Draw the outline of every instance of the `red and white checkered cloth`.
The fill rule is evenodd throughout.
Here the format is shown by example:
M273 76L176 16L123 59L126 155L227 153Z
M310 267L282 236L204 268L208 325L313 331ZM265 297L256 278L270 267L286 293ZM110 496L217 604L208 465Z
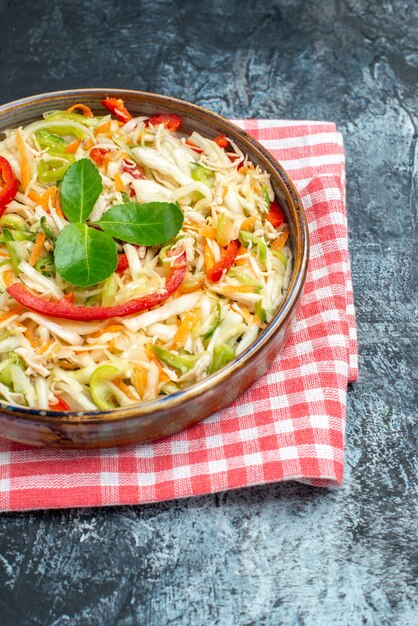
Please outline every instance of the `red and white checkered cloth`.
M95 451L37 449L0 439L0 510L19 510L145 503L208 493L251 485L292 479L322 486L338 485L342 482L344 458L344 436L347 383L357 379L357 342L347 238L347 225L345 207L345 165L342 138L332 123L268 120L238 120L237 123L262 143L283 165L293 179L301 195L309 220L311 244L311 259L301 307L288 343L267 374L230 406L184 432L154 443Z

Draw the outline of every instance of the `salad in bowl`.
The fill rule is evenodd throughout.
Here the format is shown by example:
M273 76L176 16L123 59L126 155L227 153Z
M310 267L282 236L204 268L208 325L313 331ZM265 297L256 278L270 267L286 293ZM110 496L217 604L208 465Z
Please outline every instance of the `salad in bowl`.
M143 403L177 393L215 373L243 353L265 329L285 297L292 274L293 261L287 219L274 194L270 174L252 162L232 138L222 134L211 138L197 131L184 133L181 117L173 113L133 116L120 98L105 97L103 113L96 114L82 101L65 108L46 111L41 119L5 131L0 146L0 404L44 411L105 411Z

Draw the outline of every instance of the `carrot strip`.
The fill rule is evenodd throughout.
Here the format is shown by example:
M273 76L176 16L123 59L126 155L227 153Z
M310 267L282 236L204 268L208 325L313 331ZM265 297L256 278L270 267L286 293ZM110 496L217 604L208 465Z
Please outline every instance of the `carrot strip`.
M56 186L52 186L43 193L40 197L39 203L45 210L49 211L49 198L53 199L57 191L58 190Z
M84 140L83 141L83 147L86 151L91 149L94 145L93 141L92 140L90 137L88 137Z
M21 185L25 191L31 180L31 174L30 167L25 144L24 140L19 130L16 130L16 140L19 153L20 157L21 171Z
M55 341L56 340L52 339L51 340L47 342L42 344L37 350L38 353L40 354L44 354Z
M67 153L74 154L77 150L81 143L81 141L80 139L76 139L76 140L72 142L68 145L66 146L65 151Z
M243 258L236 258L235 264L239 266L245 265L249 262L247 257ZM238 257L247 253L247 249L243 246L242 245L238 248L237 253L237 257Z
M177 291L181 294L185 294L194 292L201 288L205 281L205 277L204 276L201 280L187 284L187 281L183 281L179 287Z
M110 332L116 332L120 331L124 329L124 326L119 324L111 324L100 330L88 336L92 337L90 338L95 338L100 336L105 333Z
M249 231L253 230L254 225L257 219L257 216L253 216L246 219L241 223L240 230Z
M60 191L58 188L54 201L54 205L56 212L60 217L65 218L61 208L60 197Z
M116 191L122 192L125 190L125 186L119 173L116 173L114 179Z
M206 271L207 273L213 266L215 261L214 260L214 256L210 247L207 242L205 242L204 247L204 259Z
M23 305L19 305L12 308L7 312L3 313L0 317L0 321L4 321L9 318L16 314L20 314L21 313L23 309Z
M173 349L184 346L188 336L200 317L200 311L197 307L186 313L173 339Z
M146 368L138 365L134 365L133 370L132 378L132 382L135 388L141 399L142 399L147 383L148 371Z
M289 235L289 231L287 230L283 230L285 231L281 232L271 245L272 250L280 251L284 246L287 240Z
M37 203L40 203L41 201L41 195L39 194L35 191L31 189L28 193L28 197L32 200Z
M14 275L14 271L12 270L8 270L3 273L3 277L4 283L6 287L9 287L13 279Z
M218 288L219 292L223 295L230 295L234 293L255 293L257 288L256 286L248 285L239 285L235 286L229 285L223 285Z
M39 347L39 340L36 339L28 327L26 327L24 333L24 334L33 348L35 348L35 349Z
M112 381L126 396L135 401L139 400L137 398L123 381L123 380L117 378Z
M198 230L199 234L205 237L207 237L212 239L216 239L216 229L211 226L203 225L198 228Z
M42 250L46 237L45 232L39 232L36 237L36 241L29 258L29 264L33 267L37 261L38 261L42 254Z
M91 109L87 105L80 103L78 103L73 105L66 110L67 113L70 113L76 110L80 110L85 117L94 117L94 115Z
M95 136L109 132L111 125L109 119L109 121L101 125L95 129L94 134Z

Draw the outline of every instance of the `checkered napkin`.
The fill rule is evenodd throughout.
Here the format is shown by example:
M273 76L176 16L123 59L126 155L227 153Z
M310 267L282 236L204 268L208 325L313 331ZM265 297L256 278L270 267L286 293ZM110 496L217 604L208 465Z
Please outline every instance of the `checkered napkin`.
M347 383L357 379L357 354L356 331L347 238L344 156L342 138L332 123L270 120L239 120L235 122L261 142L283 165L294 181L301 195L309 220L311 247L309 270L301 306L287 345L271 366L269 372L227 408L183 432L153 443L95 451L37 449L0 439L0 510L19 510L144 503L203 494L252 485L291 479L322 486L339 485L343 478L345 417Z

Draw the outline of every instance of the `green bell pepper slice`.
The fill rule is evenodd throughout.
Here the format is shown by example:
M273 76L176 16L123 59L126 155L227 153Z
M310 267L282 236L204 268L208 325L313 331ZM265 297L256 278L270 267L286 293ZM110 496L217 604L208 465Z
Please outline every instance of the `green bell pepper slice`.
M95 369L90 378L89 386L92 398L96 405L103 410L108 410L116 408L117 405L112 401L112 394L107 384L110 381L114 379L119 375L120 371L118 367L111 365L101 365Z
M235 358L235 352L229 345L225 344L220 344L214 347L212 361L210 366L208 370L208 374L211 374L217 371L226 365L230 362Z

